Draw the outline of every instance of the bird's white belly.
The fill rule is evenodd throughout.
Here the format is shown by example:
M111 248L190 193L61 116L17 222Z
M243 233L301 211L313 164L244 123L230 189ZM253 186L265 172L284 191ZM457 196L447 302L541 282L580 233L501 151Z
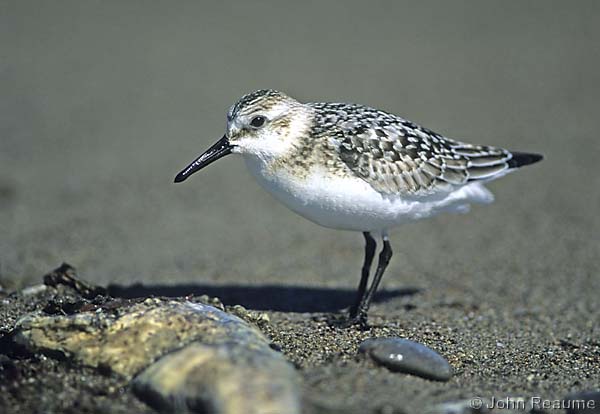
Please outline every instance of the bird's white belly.
M383 195L375 190L363 180L357 177L342 177L329 174L323 169L315 169L306 177L299 177L280 170L275 173L264 167L264 164L253 157L244 157L249 171L265 189L277 199L298 214L322 226L343 230L366 231L381 232L404 223L432 216L444 211L467 211L469 202L489 202L493 200L492 194L480 184L475 183L467 185L447 194L409 199L398 196Z

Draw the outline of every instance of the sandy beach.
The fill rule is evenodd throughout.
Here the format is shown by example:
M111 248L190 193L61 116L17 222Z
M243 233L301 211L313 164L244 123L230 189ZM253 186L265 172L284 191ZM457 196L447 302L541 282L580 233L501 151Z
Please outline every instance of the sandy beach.
M600 4L592 1L466 2L301 3L268 2L231 4L116 2L67 2L55 3L0 1L0 299L12 298L10 293L41 282L42 276L65 261L76 267L81 278L124 297L205 295L269 315L270 327L263 332L300 371L306 412L417 413L432 404L471 398L514 397L552 399L600 387L600 278L600 175L596 173L599 150ZM361 234L329 230L304 220L273 200L249 177L240 158L228 156L180 185L173 184L174 175L223 134L226 110L243 94L258 88L276 88L305 101L349 101L386 109L455 139L544 154L544 161L488 185L497 200L489 206L474 206L469 214L441 216L391 231L394 255L371 313L371 330L339 330L327 324L326 317L350 305L359 279L363 242ZM90 368L69 366L46 357L18 362L19 380L0 373L0 386L23 393L0 397L8 412L34 412L33 394L50 413L62 411L56 400L81 401L83 411L127 412L149 410L125 388L102 395L93 393L118 384ZM450 382L438 382L392 372L356 356L361 340L376 336L398 336L422 343L442 354L456 370ZM16 295L0 316L0 336L8 333L13 320L38 306ZM86 388L76 379L83 374L90 381ZM50 385L62 382L62 392Z

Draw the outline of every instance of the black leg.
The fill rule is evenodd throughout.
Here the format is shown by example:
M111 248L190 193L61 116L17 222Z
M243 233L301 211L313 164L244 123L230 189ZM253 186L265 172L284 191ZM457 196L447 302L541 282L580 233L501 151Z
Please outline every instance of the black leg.
M384 237L383 248L380 254L376 272L370 287L360 304L357 312L357 316L353 319L362 324L366 324L367 313L374 295L380 283L386 268L387 267L392 256L392 250L388 239Z
M369 232L363 232L365 240L365 255L361 275L361 277L355 302L350 309L349 315L351 320L357 317L359 308L361 303L364 299L365 294L369 277L369 274L376 248L376 242Z

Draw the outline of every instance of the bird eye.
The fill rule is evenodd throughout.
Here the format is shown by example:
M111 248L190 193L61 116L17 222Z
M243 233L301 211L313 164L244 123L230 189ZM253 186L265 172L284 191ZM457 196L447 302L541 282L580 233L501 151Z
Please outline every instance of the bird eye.
M267 119L263 116L259 115L254 117L253 117L250 122L250 125L255 128L259 128L263 126L265 124L266 120Z

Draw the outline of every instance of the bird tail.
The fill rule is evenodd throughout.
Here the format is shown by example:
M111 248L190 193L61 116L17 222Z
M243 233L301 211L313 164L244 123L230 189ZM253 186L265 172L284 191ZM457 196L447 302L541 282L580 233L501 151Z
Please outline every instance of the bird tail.
M520 152L511 152L512 158L508 162L508 167L511 169L515 168L519 168L523 166L535 163L540 161L544 158L541 154Z

